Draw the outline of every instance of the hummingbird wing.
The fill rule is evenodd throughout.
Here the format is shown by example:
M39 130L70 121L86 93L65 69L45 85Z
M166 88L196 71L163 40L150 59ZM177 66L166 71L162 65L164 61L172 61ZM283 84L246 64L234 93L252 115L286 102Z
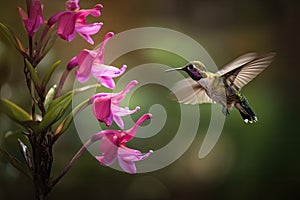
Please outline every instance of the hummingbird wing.
M231 71L243 66L244 65L248 63L258 57L257 53L251 52L246 54L245 54L235 59L226 65L220 70L216 72L216 74L222 76Z
M193 104L191 105L206 103L214 103L214 102L207 94L205 89L200 85L196 82L190 78L186 78L176 83L174 87L172 89L172 99L176 100L176 98L179 103L188 104Z
M237 65L232 65L228 66L228 65L223 69L218 72L218 75L223 76L229 86L233 87L238 91L252 80L259 74L267 67L268 67L273 60L276 54L276 53L272 52L258 57L252 58L256 55L252 53L250 53L240 57L231 63L235 64Z

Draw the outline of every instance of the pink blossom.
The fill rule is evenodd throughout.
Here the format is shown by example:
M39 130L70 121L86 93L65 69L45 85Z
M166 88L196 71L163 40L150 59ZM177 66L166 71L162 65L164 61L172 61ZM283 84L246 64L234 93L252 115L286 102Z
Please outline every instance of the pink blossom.
M92 9L80 9L78 2L80 0L69 0L66 4L66 11L59 12L52 16L48 21L48 25L51 26L57 22L58 24L58 28L57 32L60 37L65 40L69 42L73 40L76 36L76 32L88 42L91 44L94 44L94 42L90 36L91 35L95 34L99 31L103 24L99 23L87 24L86 22L86 18L89 14L98 18L101 14L100 10L104 7L100 4L95 5Z
M100 140L100 148L101 156L96 156L96 158L100 163L102 165L107 166L111 165L117 158L121 168L126 172L133 174L137 172L136 167L134 162L142 160L148 157L153 151L151 150L144 154L141 153L141 151L133 149L126 147L126 143L130 141L134 136L137 130L141 123L148 119L152 117L152 115L148 113L143 115L135 124L131 129L125 131L123 130L105 130L100 132L93 136L92 141Z
M92 74L96 79L97 79L99 83L108 88L112 89L115 87L115 83L113 79L114 78L119 76L123 74L128 66L124 65L119 69L115 67L106 65L104 65L104 49L105 45L107 42L114 34L113 32L108 32L105 37L104 40L99 48L94 50L89 50L85 49L81 51L77 57L77 63L79 68L80 69L75 71L76 77L79 82L86 82Z
M134 80L129 83L124 89L124 90L118 93L99 93L94 95L90 98L90 102L93 104L92 107L93 112L95 116L99 121L104 122L107 126L111 126L113 120L114 121L115 121L118 126L122 129L124 128L124 124L122 119L121 117L135 113L136 111L140 109L141 108L137 106L134 110L129 110L129 107L123 108L120 107L120 102L125 96L128 91L134 86L138 84L138 82Z
M40 2L39 0L32 0L32 1L28 7L28 16L27 14L22 8L18 8L18 10L22 18L26 30L28 34L32 37L35 32L37 32L41 24L44 23L43 13L42 12L43 6Z

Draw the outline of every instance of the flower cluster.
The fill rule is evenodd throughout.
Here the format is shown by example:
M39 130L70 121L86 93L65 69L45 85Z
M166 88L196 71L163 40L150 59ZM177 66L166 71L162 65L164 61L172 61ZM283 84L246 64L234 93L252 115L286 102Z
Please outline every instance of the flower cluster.
M43 42L49 30L57 27L56 33L62 39L71 42L75 37L77 33L89 43L95 44L91 36L97 33L102 28L103 22L96 22L89 25L86 21L87 16L100 17L103 6L97 3L92 9L80 9L79 4L79 0L68 0L66 3L66 10L58 12L50 17L46 22L43 16L43 6L39 0L33 0L29 2L27 14L22 8L19 8L19 12L22 18L27 34L32 38L42 25L44 25L44 34L39 42L41 47L31 52L37 52L47 44ZM75 73L77 81L84 83L92 76L102 85L110 89L115 88L115 83L113 79L123 74L128 66L124 65L120 68L104 64L104 51L106 43L114 36L114 32L108 32L105 36L103 41L99 47L92 50L84 49L80 51L78 55L73 57L67 65L66 70L62 77L57 90L53 98L59 97L62 87L67 76L70 71L76 68ZM136 173L135 161L143 160L150 155L152 151L143 154L138 150L131 149L126 147L126 143L131 140L134 136L138 126L144 121L152 117L152 114L146 114L141 117L131 129L127 130L105 130L94 135L91 141L100 140L100 155L95 158L103 165L107 166L112 164L117 158L121 167L125 172L132 173ZM99 121L104 123L108 127L112 126L113 121L122 129L124 129L124 123L122 117L132 114L140 109L138 106L131 110L127 107L124 108L120 106L120 102L125 96L131 88L138 84L137 80L133 80L121 91L117 93L98 93L89 98L87 105L92 105L92 110L94 115ZM34 56L39 54L35 54L25 53L31 62L38 60ZM47 115L47 107L39 108L43 111L43 115ZM61 128L64 124L59 127L56 132L56 139L60 132ZM36 85L36 88L43 90L42 85ZM37 61L33 67L35 68L38 63ZM48 94L46 100L49 101Z
M123 117L137 112L140 108L136 106L133 110L126 107L121 107L120 103L130 89L139 83L133 79L122 91L115 93L107 93L101 92L93 95L78 105L72 110L68 109L72 102L72 95L93 86L89 86L63 93L62 87L73 69L77 80L81 83L86 82L90 77L94 77L101 85L109 89L115 89L115 78L121 76L126 70L126 64L119 68L104 64L104 49L108 41L114 36L114 32L108 32L105 36L103 41L99 47L92 50L84 49L70 60L61 76L59 83L49 86L53 73L59 65L60 61L54 63L45 70L42 78L38 72L39 64L53 46L58 37L70 43L78 34L90 44L95 44L91 36L97 34L102 26L103 22L87 23L87 16L100 17L103 6L99 3L90 9L80 9L79 0L67 0L66 9L53 14L47 21L43 17L43 4L38 0L27 0L27 12L20 8L18 10L23 22L28 40L26 45L6 26L0 22L0 32L16 49L24 59L24 69L25 81L30 97L28 105L32 105L30 113L8 99L0 98L0 111L22 127L18 132L24 133L22 139L18 139L24 158L25 163L21 163L11 154L0 146L0 153L6 156L11 163L22 172L31 177L34 183L36 199L43 199L66 173L88 147L98 141L100 145L96 158L102 166L110 166L114 161L118 160L120 167L126 172L132 174L137 172L135 162L143 160L152 154L153 150L143 153L138 150L127 147L127 143L132 140L140 124L152 117L150 113L142 115L132 128L124 131ZM56 178L50 177L53 162L52 151L55 143L70 126L72 119L78 115L85 108L91 105L93 114L97 120L109 127L115 122L121 130L104 130L96 134L85 143ZM27 142L22 142L23 138Z

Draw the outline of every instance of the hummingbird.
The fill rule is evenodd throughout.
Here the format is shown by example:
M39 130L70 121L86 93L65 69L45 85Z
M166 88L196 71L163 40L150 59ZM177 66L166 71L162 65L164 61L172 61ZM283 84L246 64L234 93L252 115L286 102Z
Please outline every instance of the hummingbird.
M252 123L259 120L251 108L249 103L245 95L241 93L241 89L258 75L271 64L276 54L274 51L260 56L255 53L247 53L235 59L226 65L220 70L214 73L207 70L204 64L199 61L192 61L183 67L179 68L174 68L166 70L167 72L171 71L180 70L186 72L189 76L189 78L184 79L175 84L173 91L179 103L189 104L218 103L222 105L222 111L226 116L229 115L229 109L236 108L240 113L245 123ZM188 89L188 84L189 82L194 90Z

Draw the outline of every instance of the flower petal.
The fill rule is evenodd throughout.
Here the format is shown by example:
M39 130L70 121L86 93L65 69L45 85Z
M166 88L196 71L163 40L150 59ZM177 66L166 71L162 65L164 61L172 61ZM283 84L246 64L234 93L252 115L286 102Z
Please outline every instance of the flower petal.
M93 103L92 109L95 116L98 120L105 123L107 127L108 126L111 126L113 118L112 112L111 109L111 98L107 97L98 97L100 98L96 98Z
M119 144L119 138L117 136L118 132L119 131L115 130L114 131L107 134L105 134L105 136L101 139L100 144L100 152L105 155L110 153L109 152L113 149L117 149Z
M125 72L126 68L126 66L119 69L115 67L106 65L100 64L95 65L95 62L92 68L92 72L91 72L93 75L98 81L100 83L104 86L108 88L112 89L115 87L115 83L112 78L119 76Z
M112 104L112 107L113 119L116 123L121 129L124 129L124 123L121 117L124 116L129 115L134 113L140 109L140 107L136 107L134 110L130 110L127 108L121 108Z
M69 42L73 40L75 38L76 34L75 30L76 14L73 12L64 12L58 19L58 28L57 32L59 36L63 39L68 41Z
M133 110L129 110L129 108L128 107L122 108L118 106L112 105L112 110L113 114L122 117L120 116L124 116L132 114L136 112L141 108L138 106L134 109Z
M67 11L63 11L56 13L50 17L47 24L49 25L47 26L51 26L50 27L57 22L60 16L66 12Z
M126 161L120 158L118 158L119 164L122 169L126 172L131 174L135 174L137 170L134 162L132 161Z
M42 10L43 6L40 2L39 0L33 0L31 5L29 14L29 18L33 20L34 22L33 32L37 32L37 31L42 23L44 23L43 15Z
M21 16L27 32L30 36L33 36L34 33L37 32L41 24L44 23L43 15L42 11L42 7L43 7L39 0L33 0L30 4L28 10L28 17L27 15L24 11L23 9L19 8L18 9Z
M96 98L105 97L111 97L111 93L96 93L98 94L94 94L94 95L90 97L90 102L93 103Z
M131 140L134 136L137 130L137 129L140 125L140 124L146 120L151 118L153 116L149 113L145 114L141 117L139 119L132 128L126 131L127 135L123 138L124 142L127 142Z
M106 44L110 38L114 36L114 33L112 32L108 32L105 36L103 41L100 46L96 51L97 51L97 55L95 61L96 64L104 64L104 49Z
M67 10L72 11L78 10L80 8L78 4L79 0L69 0L66 2L66 6Z
M137 170L136 169L135 163L133 161L129 160L124 160L123 157L123 150L124 149L120 148L118 150L118 159L120 167L126 172L131 174L135 174Z
M103 5L101 4L97 4L92 8L94 9L90 9L84 10L87 12L91 15L95 17L99 17L101 14L101 10L103 7Z
M103 24L103 23L84 24L80 24L78 22L75 26L75 29L77 33L85 39L85 40L91 44L94 44L94 42L90 36L91 35L95 34L99 31Z
M23 8L18 7L18 10L21 17L23 21L28 19L27 13L22 9Z
M117 151L118 156L118 160L121 167L125 172L133 174L136 173L136 167L134 162L142 160L148 157L153 151L151 150L147 153L143 155L139 150L136 150L125 147L124 148L123 146L118 148L118 153Z
M124 123L121 117L117 115L113 115L113 119L118 126L122 129L124 129Z
M110 77L105 76L101 76L97 78L98 82L107 88L112 89L115 87L115 83L113 79Z
M77 57L78 61L79 70L77 70L75 71L76 77L79 82L86 82L89 78L91 74L93 62L94 59L93 52L85 49L86 50L82 50Z
M116 159L117 158L117 154L118 146L115 144L114 143L110 137L117 137L113 135L107 135L103 137L100 143L100 151L102 154L102 156L100 156L96 157L100 164L107 166L111 165Z
M122 155L119 156L121 156L123 160L128 161L138 161L143 160L150 156L153 152L154 151L150 150L146 153L144 154L142 153L138 150L133 149L126 147L122 147L124 146L120 147L118 151L118 156L120 153L120 151Z
M121 101L125 96L128 91L129 93L129 90L133 87L139 83L135 80L134 80L132 81L120 92L114 95L113 100L114 101Z
M95 77L100 76L105 76L113 78L117 77L123 74L125 71L127 67L126 65L123 65L120 69L116 67L111 66L102 64L95 64L93 67L92 72Z
M101 165L108 166L112 164L116 159L116 157L99 156L95 156L95 158L99 161Z
M94 17L99 17L101 14L100 10L104 7L100 4L96 4L92 9L82 9L77 12L78 20L79 24L80 23L84 22L85 24L85 18L89 15L96 16Z

